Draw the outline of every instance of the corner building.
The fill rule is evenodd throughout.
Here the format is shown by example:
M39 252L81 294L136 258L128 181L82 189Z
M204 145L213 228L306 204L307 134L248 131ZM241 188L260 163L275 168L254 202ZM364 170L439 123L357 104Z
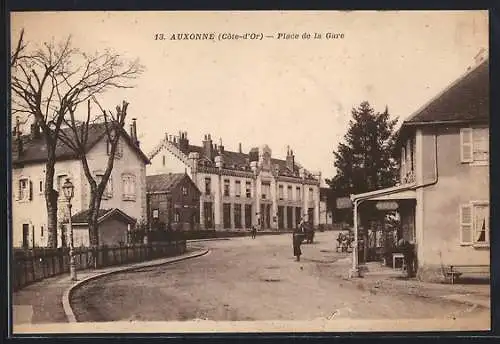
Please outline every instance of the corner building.
M218 145L213 143L210 134L205 135L201 146L190 145L186 132L179 132L178 136L166 134L164 138L149 155L151 163L147 168L147 175L187 172L201 192L199 209L200 229L248 229L254 224L264 230L275 230L296 228L302 218L315 226L319 225L320 211L320 192L321 172L311 173L296 162L293 151L288 148L285 160L273 158L271 149L266 145L252 148L248 153L243 153L240 144L237 152L225 150L221 140Z

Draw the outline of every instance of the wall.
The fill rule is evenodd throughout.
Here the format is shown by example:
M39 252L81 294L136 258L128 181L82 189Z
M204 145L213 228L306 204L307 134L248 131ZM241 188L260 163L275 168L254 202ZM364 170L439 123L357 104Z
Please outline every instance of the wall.
M110 219L102 222L99 226L99 232L100 244L110 246L117 245L121 242L125 244L129 238L127 237L128 227L126 223L119 221L115 219Z
M115 159L113 169L111 174L112 192L112 197L108 199L103 199L101 203L101 209L105 209L118 208L128 215L137 219L146 218L146 168L144 163L137 155L131 147L123 142L123 155L120 159ZM106 151L106 140L101 140L87 155L88 162L91 172L104 171L108 158ZM136 195L135 199L131 200L124 199L123 192L122 173L133 174L136 179ZM88 203L90 199L90 187L85 177L85 182L82 186L82 203L88 207Z
M147 175L153 175L167 173L180 173L184 172L187 165L185 164L166 149L164 147L158 154L151 159L151 164L147 166ZM165 164L163 164L163 157L165 157Z
M474 200L489 200L489 166L472 166L460 163L460 136L458 127L441 128L438 133L438 171L439 179L437 184L423 188L423 218L421 243L420 248L422 252L419 258L421 264L439 269L441 265L482 264L489 264L489 248L477 248L470 246L461 246L460 241L460 229L459 208L461 204ZM423 165L424 183L432 180L434 176L434 171L432 154L424 154ZM434 152L434 142L431 130L423 130L423 152Z
M46 246L48 237L47 230L47 215L44 192L39 193L39 181L45 182L45 163L28 165L22 168L13 169L12 174L13 197L12 202L12 245L19 248L22 244L22 224L30 224L30 246L33 246L33 228L34 230L34 243L38 246ZM113 197L108 200L102 200L101 209L118 208L127 214L138 219L146 216L146 172L144 163L128 145L123 144L123 157L115 160L112 172ZM56 188L58 175L68 175L75 186L72 207L73 214L87 208L90 197L90 188L82 167L80 161L74 160L58 161L55 166L54 188ZM107 163L106 140L102 140L88 152L87 158L91 171L103 171ZM136 201L124 201L122 195L122 188L121 175L125 172L136 175ZM15 199L18 193L18 180L25 177L31 178L33 186L33 200L20 201ZM61 222L67 215L66 201L60 197L58 217ZM58 245L61 245L62 230L58 229ZM43 236L41 230L43 226Z
M33 238L35 246L46 246L48 238L47 227L47 213L45 199L45 163L26 165L25 167L12 169L12 243L14 247L22 247L22 224L29 224L30 228L30 232L29 239L31 248L33 245ZM60 175L68 175L75 185L81 185L82 181L80 162L68 160L56 162L53 188L57 188L57 177ZM17 200L19 189L18 183L20 178L28 178L31 180L33 189L32 200ZM82 207L82 196L80 188L75 188L74 192L73 207L73 212L80 210ZM63 196L60 195L58 214L61 220L67 214L66 202ZM42 192L38 189L42 181ZM59 230L59 244L61 233Z

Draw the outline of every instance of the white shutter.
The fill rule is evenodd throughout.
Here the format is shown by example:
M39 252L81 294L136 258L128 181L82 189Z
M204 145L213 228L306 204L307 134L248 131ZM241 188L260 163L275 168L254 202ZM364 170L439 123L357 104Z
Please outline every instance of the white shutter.
M462 128L460 131L460 136L461 162L472 162L473 160L473 152L472 133L472 129L470 128Z
M460 240L462 244L468 244L472 243L473 227L473 220L472 205L468 204L465 204L460 206Z

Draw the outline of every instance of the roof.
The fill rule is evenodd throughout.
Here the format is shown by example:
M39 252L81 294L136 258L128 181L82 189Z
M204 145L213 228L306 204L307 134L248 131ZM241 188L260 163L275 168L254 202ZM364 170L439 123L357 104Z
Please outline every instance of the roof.
M98 214L98 225L104 221L113 217L118 217L125 221L124 222L132 224L136 223L136 219L126 214L118 208L114 208L110 209L99 209ZM89 209L81 211L75 214L71 217L72 225L88 225L87 218L89 214Z
M19 164L35 163L40 162L45 162L47 158L47 152L45 140L42 133L37 138L33 138L29 135L22 135L23 153L19 158L17 154L18 144L15 138L12 139L12 162L14 165ZM88 138L86 148L86 152L93 148L99 141L105 137L106 133L106 123L97 123L89 125L88 134ZM58 140L56 147L56 160L63 160L78 159L74 151L60 140ZM146 164L150 163L147 157L138 146L133 143L131 138L125 130L122 130L122 136L129 145ZM60 129L69 133L71 129L67 128Z
M223 154L224 164L224 168L228 169L245 170L250 170L250 157L248 153L229 151L224 149ZM296 162L294 164L294 171L291 171L288 169L286 160L281 159L271 158L271 164L274 166L278 165L279 171L279 175L286 176L298 176L301 165ZM192 145L188 145L187 149L182 150L186 155L192 152L199 153L200 157L204 157L204 151L203 147L199 146ZM252 148L249 152L258 152L258 148ZM307 177L312 179L312 174ZM178 144L175 145L180 148Z
M412 199L416 199L416 194L415 189L417 188L416 184L407 184L403 185L400 185L383 189L376 190L359 194L352 194L350 197L351 201L370 200L391 200Z
M403 122L403 126L433 124L440 122L489 122L489 58L485 60L459 78L407 119Z
M187 174L183 173L170 173L166 174L151 175L146 176L147 192L170 192L187 177L197 191L198 189L194 184L191 179Z

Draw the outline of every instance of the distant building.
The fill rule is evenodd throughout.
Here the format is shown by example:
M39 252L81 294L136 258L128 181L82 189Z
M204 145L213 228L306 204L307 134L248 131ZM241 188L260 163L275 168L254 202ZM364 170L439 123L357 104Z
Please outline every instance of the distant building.
M32 124L30 135L22 135L18 122L13 134L12 161L12 235L14 247L47 246L47 211L44 191L48 186L59 192L58 207L58 246L64 245L66 237L61 225L68 221L67 203L60 188L68 177L74 185L74 196L72 200L72 213L81 229L82 212L87 211L90 198L90 188L80 161L71 149L61 142L56 149L56 157L54 185L45 185L45 166L47 155L45 141L38 127ZM136 134L136 123L133 119L130 136L125 130L121 131L121 136L112 172L101 202L102 211L117 209L113 214L113 218L123 216L119 222L122 231L127 231L134 219L145 218L146 212L146 165L150 162L139 147ZM86 155L90 169L97 180L103 175L108 158L108 145L105 125L103 123L90 126ZM88 238L81 237L81 242L88 243Z
M186 132L180 132L178 136L166 135L149 156L152 163L148 168L148 175L163 173L186 171L201 192L199 208L200 227L204 229L227 229L250 228L253 224L265 229L283 229L296 227L302 217L317 226L319 224L320 210L320 189L321 173L312 174L297 163L292 150L288 149L285 160L272 158L271 149L266 145L253 148L247 153L242 153L241 144L237 152L227 151L220 141L218 145L213 143L210 135L205 135L202 146L196 146L189 144Z
M164 229L179 230L199 230L199 216L200 192L189 176L185 173L169 173L167 174L151 175L146 177L147 183L147 214L148 226L154 230Z
M478 59L478 64L419 110L403 122L399 135L399 147L401 151L400 170L400 185L393 187L351 196L354 205L363 202L376 201L379 209L397 209L400 214L402 227L399 236L415 244L418 264L418 275L423 279L443 278L443 267L466 265L490 265L490 209L489 201L490 189L489 158L489 59ZM363 217L362 210L359 217Z
M331 207L333 201L332 196L331 189L328 187L321 187L320 190L320 219L319 221L320 225L332 225L333 223L333 213Z

